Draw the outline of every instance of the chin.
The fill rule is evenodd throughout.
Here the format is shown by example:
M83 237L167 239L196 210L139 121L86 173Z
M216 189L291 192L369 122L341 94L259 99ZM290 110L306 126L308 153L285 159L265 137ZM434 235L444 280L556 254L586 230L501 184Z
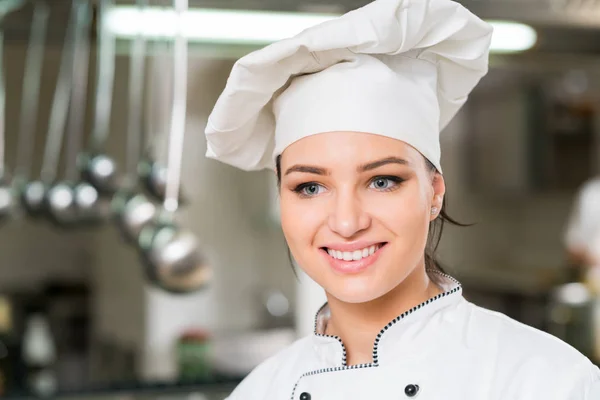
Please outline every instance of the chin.
M360 279L355 279L359 282L350 280L351 281L345 280L341 282L336 282L335 285L327 285L324 290L330 295L342 302L352 304L368 303L382 297L391 291L394 288L381 285L374 284L371 282L360 282Z

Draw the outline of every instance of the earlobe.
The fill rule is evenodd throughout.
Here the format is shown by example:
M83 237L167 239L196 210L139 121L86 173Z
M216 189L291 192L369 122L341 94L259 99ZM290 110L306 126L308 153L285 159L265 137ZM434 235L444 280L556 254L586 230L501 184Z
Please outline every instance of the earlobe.
M430 219L432 220L436 219L441 210L443 203L443 195L437 194L436 194L432 200L431 213L432 218Z

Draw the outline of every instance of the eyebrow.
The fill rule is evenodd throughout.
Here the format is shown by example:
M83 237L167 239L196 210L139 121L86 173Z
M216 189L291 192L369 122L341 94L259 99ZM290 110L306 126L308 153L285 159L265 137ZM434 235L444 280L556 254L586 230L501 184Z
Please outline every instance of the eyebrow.
M286 170L285 174L286 176L290 174L290 173L297 172L314 174L319 175L329 175L330 171L324 168L320 167L313 166L307 165L295 165Z
M404 159L392 156L385 158L367 163L359 166L357 169L358 172L365 172L390 164L410 165L410 162ZM331 173L328 169L320 167L308 165L295 165L286 170L285 174L286 176L293 172L308 173L318 175L328 175Z
M358 167L357 170L360 172L364 172L379 168L379 167L390 164L397 164L411 166L410 162L404 159L393 156L392 156L364 164Z

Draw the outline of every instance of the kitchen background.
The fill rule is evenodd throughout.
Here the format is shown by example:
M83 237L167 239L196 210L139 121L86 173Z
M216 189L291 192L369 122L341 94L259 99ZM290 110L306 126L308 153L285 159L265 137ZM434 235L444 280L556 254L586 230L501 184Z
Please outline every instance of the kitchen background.
M260 45L189 40L187 108L181 182L184 200L175 217L180 226L194 233L213 276L206 287L188 294L173 294L150 283L153 276L133 244L125 242L117 226L109 220L102 224L66 228L23 214L4 219L0 232L0 339L6 344L0 350L0 396L153 397L176 392L180 395L222 399L253 366L294 339L313 330L313 315L325 296L301 273L295 277L278 222L274 175L270 171L247 173L205 158L204 125L236 59ZM538 36L531 50L493 53L490 71L457 117L442 134L443 162L448 191L449 213L459 221L476 224L467 228L447 227L438 254L449 271L463 282L466 297L480 304L506 313L523 322L562 337L599 362L600 330L593 326L591 301L575 301L564 293L585 290L584 286L563 286L578 279L567 258L563 237L578 187L600 170L600 4L594 1L510 0L463 0L464 4L485 19L529 23ZM35 144L29 179L37 179L42 163L55 96L72 8L71 0L1 0L0 12L4 43L6 169L11 175L20 162L16 143L23 133L21 112L27 106L24 121L33 121ZM167 166L173 98L173 40L147 40L142 70L132 62L133 40L115 26L114 83L105 69L104 84L112 88L105 150L124 170L130 126L129 93L133 67L145 74L139 105L141 127L158 165ZM189 0L189 8L326 13L340 13L367 3L359 0L329 0L316 3L300 0ZM93 22L85 36L91 38L86 101L72 104L71 112L85 113L85 146L98 123L95 117L98 53L96 30L104 3L80 1L78 9L93 12ZM41 86L29 100L22 95L33 28L41 26L44 10L48 12L41 66ZM58 177L73 156L64 147ZM135 5L135 1L118 1L104 9ZM80 59L70 77L74 82L83 69ZM173 7L172 2L149 0L151 6ZM239 32L252 32L255 27L246 25ZM103 57L113 62L110 50Z

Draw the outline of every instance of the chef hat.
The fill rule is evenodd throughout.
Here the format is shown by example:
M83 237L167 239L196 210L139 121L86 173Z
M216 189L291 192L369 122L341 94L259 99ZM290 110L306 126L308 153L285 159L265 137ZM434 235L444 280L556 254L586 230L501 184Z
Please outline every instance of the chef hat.
M461 5L449 0L376 0L368 5L306 30L294 37L282 40L245 56L234 65L226 86L209 118L206 130L207 156L245 170L257 170L274 167L274 161L290 144L310 135L334 131L362 132L381 135L404 141L418 150L441 172L439 134L466 101L469 93L487 72L492 28Z

